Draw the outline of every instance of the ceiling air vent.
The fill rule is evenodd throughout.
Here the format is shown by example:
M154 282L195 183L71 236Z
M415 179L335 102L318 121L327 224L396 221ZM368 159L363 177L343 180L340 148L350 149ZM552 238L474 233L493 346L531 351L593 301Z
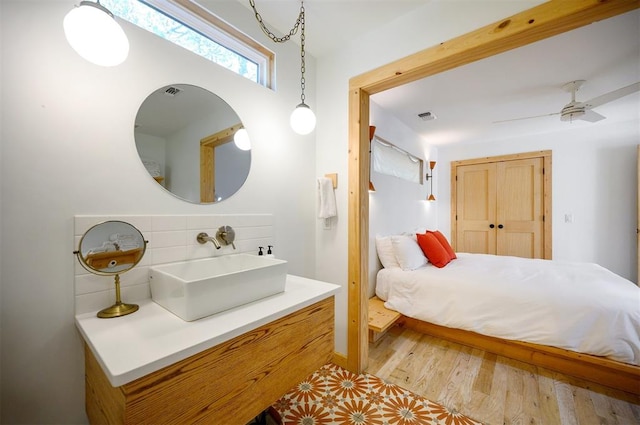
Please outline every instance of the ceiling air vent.
M418 117L425 121L435 120L437 117L431 112L424 112L419 114L418 113Z
M164 94L173 97L177 95L177 94L181 92L181 89L174 87L169 87L165 90Z

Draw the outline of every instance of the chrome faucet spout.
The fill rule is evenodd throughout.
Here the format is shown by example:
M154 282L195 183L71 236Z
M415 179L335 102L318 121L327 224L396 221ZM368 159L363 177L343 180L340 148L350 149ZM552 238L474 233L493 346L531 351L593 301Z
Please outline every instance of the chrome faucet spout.
M213 237L210 237L207 233L203 232L202 232L197 235L197 240L200 244L204 244L208 242L212 242L216 248L216 249L220 249L221 247L220 243L218 242L217 238Z

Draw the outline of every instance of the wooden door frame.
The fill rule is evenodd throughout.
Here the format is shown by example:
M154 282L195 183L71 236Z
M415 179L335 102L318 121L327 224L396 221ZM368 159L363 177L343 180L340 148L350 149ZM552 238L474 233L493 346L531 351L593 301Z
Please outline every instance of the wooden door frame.
M349 176L348 213L348 293L347 356L344 366L354 372L360 372L366 368L368 360L368 334L367 330L369 209L368 189L369 173L369 111L371 95L544 39L639 8L640 0L552 0L538 6L375 69L350 79L349 84L349 146L348 169Z
M243 127L242 123L239 123L206 137L200 140L200 203L210 203L215 202L215 148L224 144L231 142L236 132Z
M457 243L457 222L456 218L457 210L457 167L461 166L517 160L536 158L542 158L543 162L543 213L544 217L543 228L543 246L542 251L544 259L552 259L552 150L539 151L496 156L454 161L451 162L451 214L450 218L451 222L451 244L455 250Z

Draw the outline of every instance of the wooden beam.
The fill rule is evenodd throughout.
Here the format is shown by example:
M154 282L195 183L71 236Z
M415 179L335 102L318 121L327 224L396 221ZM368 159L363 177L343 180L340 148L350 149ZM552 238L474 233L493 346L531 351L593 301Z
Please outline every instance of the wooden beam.
M348 345L347 368L352 371L361 372L362 365L366 365L368 356L368 329L367 325L368 291L368 245L369 207L368 190L361 190L362 182L366 182L368 187L370 166L369 149L369 95L361 90L351 90L350 95L350 122L358 124L350 126L349 161L349 207L350 211L348 225L349 230L348 253L348 262L349 294L348 303L349 319L347 328L348 334Z
M215 147L232 141L235 134L239 129L243 128L242 122L232 126L224 129L218 132L208 136L204 138L200 141L201 146L206 146Z
M200 149L200 202L205 203L215 202L214 194L215 190L215 174L214 170L215 164L215 151L214 146L201 144Z
M205 203L215 202L215 148L224 144L231 142L236 132L243 127L242 123L239 123L206 137L200 140L200 202Z
M553 0L474 31L455 38L378 68L353 78L350 82L351 88L360 88L372 94L392 88L513 49L636 9L640 6L639 0Z

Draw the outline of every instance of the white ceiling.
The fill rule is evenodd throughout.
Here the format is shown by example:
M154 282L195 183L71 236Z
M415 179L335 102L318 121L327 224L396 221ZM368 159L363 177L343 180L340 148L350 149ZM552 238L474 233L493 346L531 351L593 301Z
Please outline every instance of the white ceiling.
M596 123L583 121L561 122L559 115L497 124L492 122L515 118L555 113L570 101L570 94L562 90L563 84L575 80L587 80L576 96L578 101L585 101L618 88L640 81L640 10L632 12L527 46L372 96L372 100L424 138L430 144L437 145L495 140L511 136L516 132L521 135L562 130L570 127L601 125L617 121L638 119L640 115L640 94L636 93L593 109L608 118ZM382 24L424 5L431 0L340 0L310 0L305 3L308 39L314 41L306 46L309 53L319 57ZM264 20L283 33L291 28L298 14L299 0L256 0L256 7ZM427 111L434 113L439 118L433 121L423 121L416 116ZM237 0L248 7L248 0Z
M309 53L318 58L383 24L408 13L430 2L432 0L305 0L304 4L305 12L305 33L309 41L305 47ZM275 30L287 35L294 25L298 16L300 7L300 0L255 0L256 9L270 30ZM249 0L237 0L250 10ZM294 42L299 43L297 35Z
M374 95L372 100L403 122L414 131L424 137L429 144L437 145L495 140L511 137L516 133L521 135L542 133L582 126L586 127L636 119L640 119L640 96L638 92L593 109L608 119L593 123L584 121L562 122L558 115L501 123L495 121L557 113L571 100L571 95L561 88L565 83L575 80L587 80L576 95L576 99L583 102L611 91L640 81L640 10L632 12L600 22L530 45L436 75L417 82ZM416 115L429 110L439 118L433 121L423 121Z

